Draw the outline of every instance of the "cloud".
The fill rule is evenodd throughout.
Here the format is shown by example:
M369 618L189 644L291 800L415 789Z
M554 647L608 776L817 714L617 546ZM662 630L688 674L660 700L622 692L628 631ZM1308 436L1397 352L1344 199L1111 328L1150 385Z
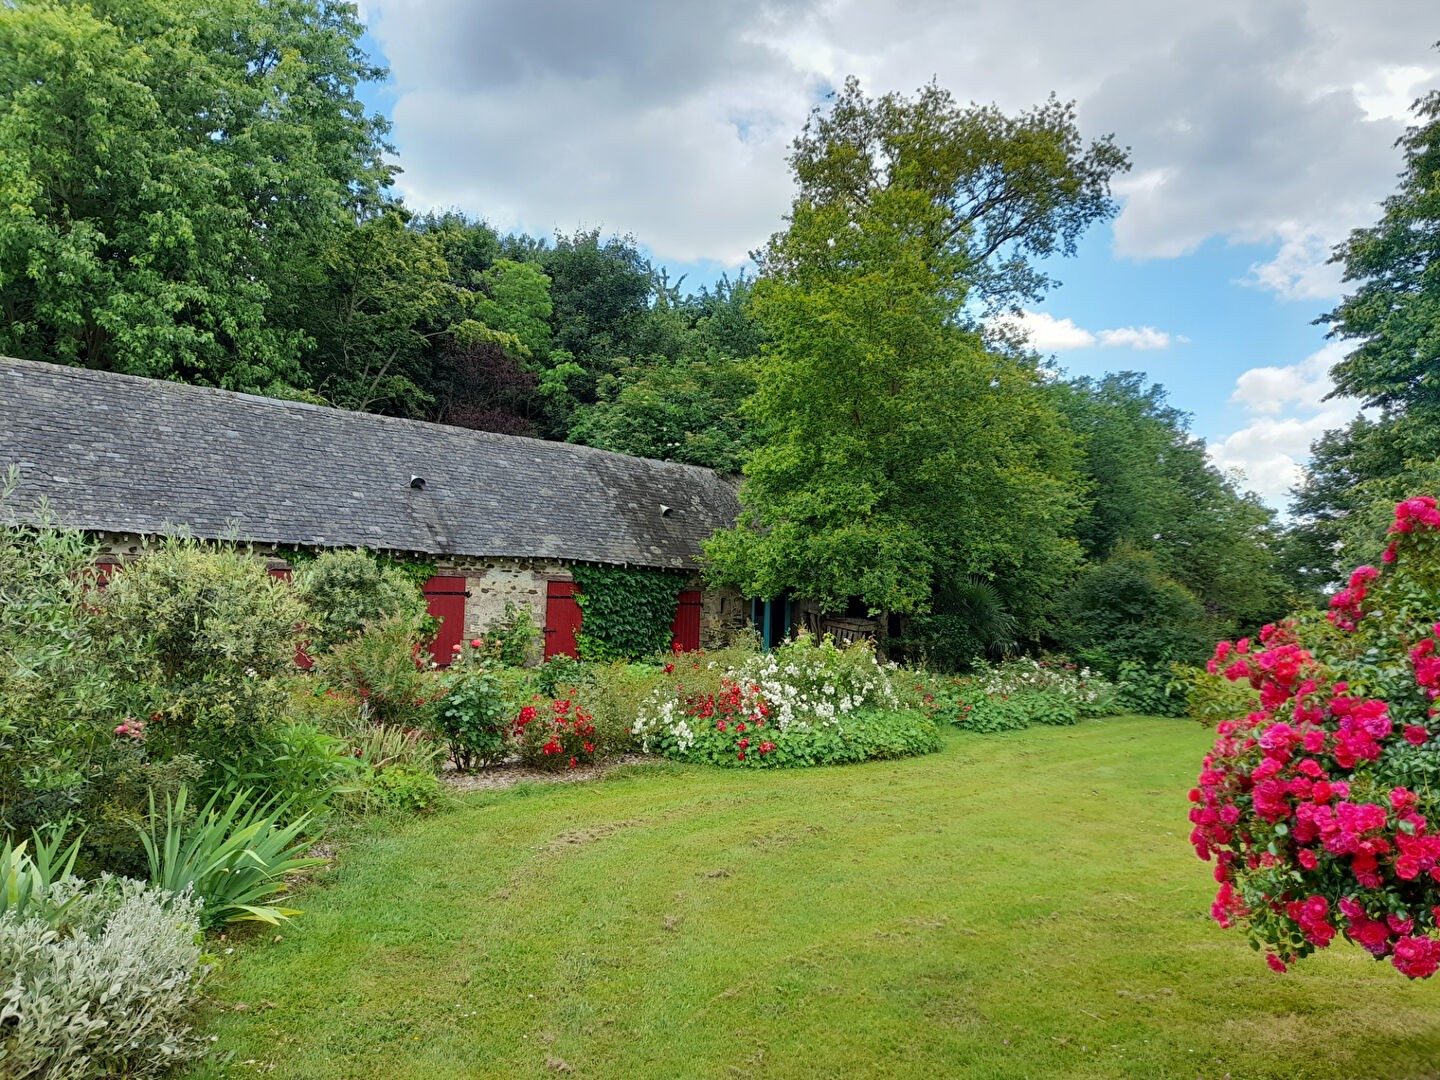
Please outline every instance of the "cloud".
M1041 353L1060 352L1092 347L1129 348L1139 350L1165 349L1176 343L1189 343L1187 337L1158 330L1150 326L1103 329L1093 332L1079 326L1070 318L1057 318L1047 313L1024 310L1017 314L1005 315L996 320L1004 330L1028 342L1028 346Z
M1143 351L1169 348L1172 343L1188 343L1189 339L1182 335L1172 335L1149 326L1100 330L1098 334L1100 345L1108 347L1125 347Z
M1346 0L1214 0L1204 5L1136 4L1120 0L1020 0L1004 5L918 0L738 0L716 5L683 0L543 0L521 5L492 0L367 0L365 10L395 72L395 135L405 167L400 191L418 207L455 205L503 225L545 231L590 223L639 235L662 260L712 259L734 266L778 227L790 201L787 146L825 90L855 73L871 92L910 91L932 74L959 97L1021 110L1053 91L1078 101L1082 127L1090 134L1112 132L1133 151L1134 171L1116 186L1124 204L1113 233L1118 254L1138 259L1175 257L1213 238L1268 246L1275 255L1257 260L1246 282L1286 298L1333 296L1338 284L1323 259L1348 228L1375 218L1375 204L1392 189L1399 162L1391 144L1403 128L1408 100L1439 78L1432 0L1388 0L1375 6Z
M1211 460L1220 469L1240 474L1244 485L1272 505L1284 506L1292 489L1300 480L1313 442L1327 431L1345 426L1361 411L1359 401L1347 398L1324 400L1333 388L1328 369L1346 354L1347 345L1331 343L1293 365L1252 368L1238 377L1230 401L1247 413L1246 425L1228 435L1208 441Z

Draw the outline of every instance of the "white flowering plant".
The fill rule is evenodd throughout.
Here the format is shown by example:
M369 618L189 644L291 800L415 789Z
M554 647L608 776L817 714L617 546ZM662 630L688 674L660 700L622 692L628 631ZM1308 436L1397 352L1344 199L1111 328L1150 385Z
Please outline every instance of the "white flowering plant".
M919 698L919 706L938 721L948 722L972 732L989 733L1021 729L1035 724L1054 725L1075 724L1080 718L1113 715L1120 711L1117 702L1117 687L1096 672L1062 656L1020 657L995 664L980 663L975 673L959 677L917 675L912 696L906 685L907 697Z
M1027 693L1053 694L1073 704L1082 716L1110 715L1117 688L1098 672L1061 656L1018 657L997 664L979 663L974 678L981 692L987 696L1006 698Z
M905 707L894 687L894 667L880 664L868 646L862 644L841 648L830 639L803 635L766 653L693 654L666 665L665 675L674 677L651 693L631 729L643 750L680 760L752 767L815 765L922 753L938 748L937 726L922 711Z

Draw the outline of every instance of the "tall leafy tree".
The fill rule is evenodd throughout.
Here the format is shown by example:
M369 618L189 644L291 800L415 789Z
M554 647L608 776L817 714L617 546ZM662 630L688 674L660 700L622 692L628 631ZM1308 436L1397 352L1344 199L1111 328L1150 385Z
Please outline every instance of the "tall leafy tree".
M360 83L382 76L357 45L363 29L351 4L314 0L219 0L206 6L203 19L180 0L109 0L94 5L62 0L13 0L0 11L0 349L20 356L249 390L280 390L304 380L298 362L306 344L305 333L269 321L279 294L300 276L295 262L314 250L317 234L378 210L391 180L383 119L366 115L354 92Z
M1057 384L1054 393L1081 443L1091 503L1077 524L1077 534L1088 560L1102 563L1121 545L1148 555L1158 571L1177 581L1198 598L1213 621L1215 634L1249 631L1285 609L1284 583L1274 568L1279 538L1273 512L1209 464L1204 442L1188 434L1188 415L1168 405L1163 387L1147 384L1141 374L1130 372Z
M1384 201L1382 217L1376 225L1356 230L1336 250L1333 260L1344 264L1346 281L1356 283L1353 291L1320 321L1330 324L1332 335L1355 341L1355 348L1332 369L1337 393L1360 397L1370 405L1397 410L1440 410L1440 88L1415 103L1417 122L1399 140L1404 159L1398 191Z
M357 224L326 230L320 249L304 267L305 305L296 307L296 327L309 337L311 345L302 362L309 384L325 400L344 408L422 416L434 400L425 390L430 364L430 343L463 317L465 294L449 284L445 261L433 236L406 228L401 212L393 210Z
M764 337L750 310L751 284L743 275L734 282L726 278L689 296L680 296L678 288L658 281L647 325L638 336L648 353L597 381L597 402L577 410L570 427L569 439L606 449L738 472L751 450L755 437L740 408L754 388L754 363Z
M1297 570L1310 579L1334 579L1341 560L1349 563L1367 552L1340 552L1344 542L1358 543L1367 530L1346 525L1351 517L1369 515L1377 501L1405 494L1403 485L1436 475L1435 463L1440 460L1440 88L1419 99L1414 108L1416 121L1398 141L1404 160L1396 192L1386 200L1378 223L1354 231L1335 251L1332 261L1342 264L1352 291L1319 321L1329 324L1331 336L1355 343L1351 352L1331 369L1337 393L1357 397L1377 411L1376 416L1359 418L1346 428L1326 433L1314 446L1312 460L1294 501L1299 523L1293 535Z
M971 300L1008 301L1043 286L1028 258L1071 248L1086 224L1109 213L1108 179L1126 160L1108 139L1084 147L1065 106L1054 103L1012 119L992 109L964 108L933 84L911 100L894 94L869 100L852 79L831 109L817 113L795 144L791 162L800 188L786 229L764 249L752 307L768 339L748 413L762 441L746 466L740 525L716 535L706 547L711 578L766 597L788 590L834 610L854 597L875 612L924 612L937 580L976 574L996 580L1025 632L1039 627L1047 598L1079 556L1070 532L1078 507L1073 441L1031 362L989 351L966 323Z

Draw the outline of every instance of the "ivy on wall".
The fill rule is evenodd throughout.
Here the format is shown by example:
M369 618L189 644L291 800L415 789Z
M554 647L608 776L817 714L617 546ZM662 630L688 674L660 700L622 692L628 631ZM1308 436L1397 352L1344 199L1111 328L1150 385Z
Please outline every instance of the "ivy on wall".
M640 568L576 565L571 569L579 591L576 598L583 615L582 628L575 636L581 659L598 661L630 659L668 650L678 596L685 582L683 576L663 571Z

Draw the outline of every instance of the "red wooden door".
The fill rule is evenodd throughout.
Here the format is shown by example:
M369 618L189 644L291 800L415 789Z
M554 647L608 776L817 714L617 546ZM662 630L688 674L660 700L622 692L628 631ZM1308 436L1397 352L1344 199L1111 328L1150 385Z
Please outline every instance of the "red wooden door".
M466 592L466 579L462 576L438 576L433 576L425 583L424 590L429 614L439 620L439 626L430 646L433 658L438 666L448 666L453 660L456 646L463 641Z
M296 647L295 660L296 665L302 669L309 670L313 667L314 661L305 650L304 643ZM288 583L292 581L293 572L291 567L273 567L268 569L269 575L277 579Z
M559 655L578 658L576 635L582 625L582 614L576 598L577 585L570 581L549 581L547 589L546 622L544 630L544 655L546 659Z
M671 628L672 646L677 652L698 651L700 646L702 595L700 590L687 590L680 593L677 602L676 614Z

